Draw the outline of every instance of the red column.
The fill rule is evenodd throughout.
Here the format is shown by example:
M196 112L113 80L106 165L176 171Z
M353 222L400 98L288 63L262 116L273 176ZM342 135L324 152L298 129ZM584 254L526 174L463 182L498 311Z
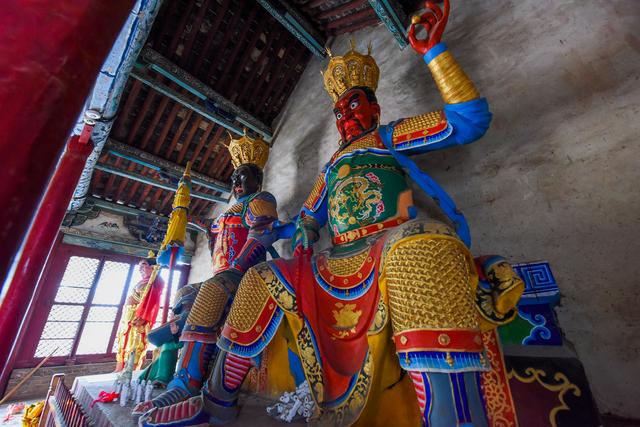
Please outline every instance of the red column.
M15 271L0 309L0 330L6 345L0 346L0 360L4 363L0 377L0 396L8 380L15 358L14 346L17 341L20 328L51 250L70 201L87 159L93 148L87 133L83 132L83 138L76 136L71 138L53 176L26 240L23 250L18 259Z
M0 202L0 282L5 293L11 267L17 258L21 246L67 139L99 71L135 0L76 0L72 1L8 0L3 3L0 19L0 103L2 110L0 117ZM11 331L0 330L3 337L8 337ZM68 200L59 199L66 209ZM49 246L52 241L42 241L42 245ZM41 269L42 265L32 265L31 268ZM68 181L70 188L76 185Z

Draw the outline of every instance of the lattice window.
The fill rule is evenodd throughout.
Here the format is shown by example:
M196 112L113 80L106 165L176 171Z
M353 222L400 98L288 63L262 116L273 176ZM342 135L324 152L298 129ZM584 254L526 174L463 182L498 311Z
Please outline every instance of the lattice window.
M74 304L85 304L88 298L91 287L94 282L97 271L100 265L100 259L72 256L69 260L55 297L54 302L59 304L53 305L35 352L35 357L44 357L54 352L53 356L67 356L71 354L81 319L84 307Z
M65 357L72 360L97 360L97 358L112 357L117 350L117 342L116 337L126 298L130 292L142 278L135 258L127 262L118 262L97 254L94 256L70 256L66 262L62 276L56 289L52 290L53 301L42 330L38 335L40 339L31 348L33 358L42 358L51 354L55 357ZM178 268L173 271L170 281L168 269L161 269L160 276L165 282L156 327L166 318L184 273Z
M88 313L80 338L76 354L80 355L91 354L106 354L109 342L114 331L115 323L118 313L118 308L123 298L123 292L126 286L131 264L119 262L106 261L102 269Z
M68 262L54 299L55 304L52 306L33 357L45 357L55 350L53 356L67 356L110 353L108 346L115 332L115 321L118 315L118 308L122 304L123 294L133 264L121 262L107 261L90 257L71 256Z

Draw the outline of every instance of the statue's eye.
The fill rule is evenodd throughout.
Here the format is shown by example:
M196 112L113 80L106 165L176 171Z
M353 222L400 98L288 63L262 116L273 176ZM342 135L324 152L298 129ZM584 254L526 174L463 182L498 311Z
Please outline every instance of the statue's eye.
M338 112L337 114L336 112L336 117L339 121L343 116L342 113Z
M355 100L351 102L350 107L353 111L355 109L359 106L359 102L356 100Z

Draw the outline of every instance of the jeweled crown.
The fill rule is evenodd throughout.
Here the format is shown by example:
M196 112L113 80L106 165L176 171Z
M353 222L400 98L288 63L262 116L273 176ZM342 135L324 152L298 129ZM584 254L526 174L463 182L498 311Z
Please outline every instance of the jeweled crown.
M374 59L370 56L371 50L370 44L366 56L356 51L355 46L355 42L351 40L351 50L342 56L333 56L328 48L327 49L330 59L327 69L322 73L326 90L335 103L340 96L350 89L359 86L367 87L375 92L377 88L379 76L379 69Z
M231 139L227 146L230 153L232 163L234 168L238 168L240 165L249 163L254 164L261 169L263 169L268 159L269 153L269 145L260 137L256 139L249 137L245 128L244 134L241 138L235 139L229 134Z

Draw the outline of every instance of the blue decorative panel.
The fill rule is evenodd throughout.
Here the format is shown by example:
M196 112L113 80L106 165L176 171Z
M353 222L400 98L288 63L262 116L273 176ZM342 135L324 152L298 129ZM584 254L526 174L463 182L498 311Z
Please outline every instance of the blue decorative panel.
M512 265L525 284L525 290L519 305L523 305L547 303L557 303L559 300L559 289L548 262L545 261L541 262L537 262L516 264Z
M523 338L521 342L522 345L562 345L562 335L552 308L547 304L539 304L535 305L526 305L519 307L519 311L518 315L532 325L529 335Z

